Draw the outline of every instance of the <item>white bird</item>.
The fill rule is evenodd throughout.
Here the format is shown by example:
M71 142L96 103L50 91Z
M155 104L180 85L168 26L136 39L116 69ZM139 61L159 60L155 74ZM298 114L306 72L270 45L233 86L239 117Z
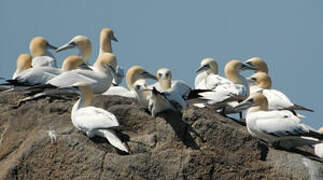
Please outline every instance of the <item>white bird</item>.
M234 113L232 111L232 106L236 105L237 101L241 101L245 99L249 96L249 88L247 80L241 75L240 74L241 71L248 70L254 70L254 67L243 63L238 60L232 60L226 64L224 71L225 71L225 75L228 81L222 81L223 83L222 84L218 84L214 87L212 92L199 93L203 96L202 99L208 100L208 104L216 105L218 110L220 108L225 108L224 114L230 113Z
M17 61L17 65L16 70L13 75L12 78L13 79L15 79L19 73L32 67L32 57L28 54L22 54L18 57Z
M74 70L65 72L53 78L43 85L31 87L30 90L32 94L40 93L34 96L38 96L36 97L49 95L48 93L54 94L58 93L59 94L64 92L55 92L55 89L59 87L63 87L71 85L77 82L85 82L89 84L95 94L100 94L106 91L112 84L112 80L115 76L115 69L117 65L117 61L115 56L111 53L103 53L99 55L99 56L96 62L93 67L93 70L89 70L79 69Z
M51 49L56 50L57 48L49 43L45 38L41 37L36 37L32 39L30 43L29 48L33 58L32 61L32 67L40 67L44 66L57 67L56 59L54 57L50 51L49 53L49 49Z
M323 158L323 143L319 143L319 144L314 145L314 152L318 157ZM317 131L321 134L323 134L323 127L322 127Z
M211 58L205 58L203 59L202 59L200 67L196 70L197 76L196 74L195 83L195 88L198 89L213 89L217 87L215 86L222 84L229 83L231 82L227 79L219 75L218 69L218 65L215 59Z
M116 95L125 97L134 98L143 97L141 96L136 94L135 85L134 85L137 80L144 79L150 79L157 80L157 78L153 75L145 70L143 67L136 65L135 65L128 69L126 76L126 83L129 89L127 89L121 86L114 86L114 87L110 92L109 90L104 93L104 95ZM140 103L141 102L145 100L137 99ZM146 105L145 108L148 108Z
M1 84L3 85L24 86L28 86L44 84L58 75L62 74L64 72L71 71L69 70L77 69L77 67L83 63L84 63L82 57L78 56L70 56L65 59L61 68L62 69L54 68L56 67L45 66L29 68L23 71L16 75L14 79L8 80L6 80L6 83ZM17 66L20 68L21 64ZM19 64L22 61L18 61Z
M248 82L251 84L250 89L250 93L261 93L266 96L267 100L268 100L269 110L292 110L290 111L299 110L303 110L313 112L313 110L304 107L296 104L292 103L288 97L280 91L275 89L271 89L272 83L271 79L269 75L263 72L258 72L247 78Z
M92 50L92 46L90 40L86 37L81 35L77 35L79 36L76 36L71 40L57 49L56 52L60 52L68 49L72 49L77 48L79 51L79 55L83 57L85 61L86 65L89 60L91 55ZM112 41L114 41L118 42L117 38L114 36L114 32L109 28L103 28L100 33L100 48L99 55L103 53L112 53ZM117 65L116 72L116 79L113 79L113 83L111 87L105 92L104 91L103 95L116 95L123 96L124 92L126 92L127 89L119 85L121 82L123 78L124 74L123 68L118 66ZM93 69L93 67L91 66L87 66L83 65L82 67L86 69L87 68Z
M156 75L158 82L157 82L151 86L153 86L159 91L172 91L173 93L177 93L180 97L187 98L192 90L192 88L185 82L181 80L172 80L172 74L169 68L161 68L157 71Z
M168 110L179 111L181 110L181 106L179 103L177 107L180 108L180 109L177 109L175 103L173 105L171 102L166 96L166 95L160 92L154 87L153 86L150 97L148 97L149 101L148 102L148 109L151 113L152 117L156 117L158 113ZM184 101L183 106L187 107Z
M155 93L156 91L155 95L161 95L166 99L167 99L172 106L173 107L169 109L174 109L178 111L180 111L186 108L187 106L185 100L191 99L199 97L199 93L205 92L210 90L202 89L204 90L196 89L192 89L188 84L183 81L179 80L176 80L172 81L172 74L169 68L161 68L157 71L156 76L158 80L159 81L152 86L156 88ZM167 109L166 107L163 109Z
M149 103L149 98L151 97L151 93L152 93L151 89L149 89L148 85L145 79L140 79L136 81L135 81L133 85L135 94L133 93L141 106L148 109Z
M248 132L252 135L273 145L280 148L290 149L298 146L307 145L313 145L319 143L323 140L323 135L306 125L301 123L300 119L291 112L286 110L280 111L275 110L271 111L268 110L268 102L266 97L263 94L257 93L253 94L248 98L235 107L235 109L240 110L248 109L246 113L246 120Z
M120 140L115 133L115 128L119 127L119 123L116 117L111 113L103 109L95 107L90 105L92 101L93 95L92 89L90 87L87 83L76 83L71 86L62 88L69 89L77 89L80 93L80 98L73 106L71 114L72 123L77 129L86 133L89 138L96 136L105 137L109 142L109 143L118 149L125 152L129 152L129 150L125 143Z
M245 63L251 66L254 66L255 68L255 72L263 72L269 74L268 67L264 60L262 58L258 57L255 57L251 58L245 61Z

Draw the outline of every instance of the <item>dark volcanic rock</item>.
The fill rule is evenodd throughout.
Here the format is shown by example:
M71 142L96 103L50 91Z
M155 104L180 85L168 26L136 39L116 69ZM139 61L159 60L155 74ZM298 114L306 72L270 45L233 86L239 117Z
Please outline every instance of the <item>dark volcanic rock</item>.
M12 108L20 97L13 93L1 93L0 98L0 179L7 179L307 179L322 176L323 164L311 156L312 150L308 148L292 152L272 149L248 134L245 127L228 118L222 116L209 108L199 109L191 106L181 114L172 112L161 113L158 118L153 118L141 108L135 100L113 96L97 96L94 100L93 104L108 110L117 116L121 125L121 132L120 137L127 142L132 152L128 155L116 150L104 138L96 138L90 139L85 135L74 128L71 122L70 113L74 101L58 100L50 101L46 99L28 102L16 109ZM47 131L55 131L57 135L57 143L52 143Z

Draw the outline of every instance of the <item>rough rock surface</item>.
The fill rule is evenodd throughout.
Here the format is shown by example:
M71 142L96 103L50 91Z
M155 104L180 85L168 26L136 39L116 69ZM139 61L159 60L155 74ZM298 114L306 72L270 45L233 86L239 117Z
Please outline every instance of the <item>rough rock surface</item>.
M96 96L92 105L103 108L115 114L120 121L120 137L127 142L131 150L131 154L125 154L115 149L104 138L95 138L91 139L74 128L71 122L70 115L71 107L75 101L44 99L26 103L16 109L11 108L17 103L19 95L12 93L0 93L0 179L311 179L322 179L323 163L316 158L312 156L312 149L306 148L292 152L273 149L248 134L246 127L228 118L222 116L210 108L199 109L190 105L182 114L171 112L161 113L158 118L153 118L141 108L135 100L114 96ZM52 143L48 131L56 132L57 140Z

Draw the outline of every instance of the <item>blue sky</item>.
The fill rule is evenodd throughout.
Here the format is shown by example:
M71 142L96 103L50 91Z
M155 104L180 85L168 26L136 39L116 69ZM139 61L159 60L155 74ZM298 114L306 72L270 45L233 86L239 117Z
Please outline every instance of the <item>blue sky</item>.
M112 45L120 64L126 68L136 64L144 66L149 72L154 72L161 67L167 67L172 70L174 79L182 79L193 85L195 75L193 71L198 67L201 59L205 57L214 57L219 62L221 74L226 62L232 59L246 60L251 57L258 56L264 58L269 66L274 88L281 90L295 103L314 109L315 113L303 113L308 117L303 122L317 128L323 125L322 91L323 39L323 13L322 9L323 1L317 0L281 0L265 1L253 0L235 1L231 0L223 1L173 1L169 0L159 1L140 0L136 1L99 0L95 1L81 0L58 0L54 1L46 0L31 0L27 1L4 0L0 2L0 29L1 39L0 43L1 51L0 57L3 64L0 68L0 75L9 78L15 69L16 60L20 53L28 53L29 41L35 36L44 36L52 45L60 46L76 35L85 35L91 39L93 47L92 57L90 63L94 62L98 52L99 31L106 26L113 29L119 42ZM77 53L77 51L71 50L56 55L59 65L66 56Z

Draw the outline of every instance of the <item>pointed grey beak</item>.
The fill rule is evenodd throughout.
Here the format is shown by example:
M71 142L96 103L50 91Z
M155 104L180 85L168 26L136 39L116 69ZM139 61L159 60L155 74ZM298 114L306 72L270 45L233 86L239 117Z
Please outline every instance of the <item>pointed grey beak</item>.
M156 78L157 77L153 75L148 72L145 71L141 73L141 76L144 78L148 79L159 80Z
M242 63L242 65L240 69L240 70L244 71L249 70L256 70L256 67L254 65L247 63Z
M111 39L112 40L116 42L120 42L118 40L114 35L115 34L112 34Z
M253 99L248 99L244 101L239 104L233 108L233 111L238 111L236 112L240 111L245 110L252 106L253 106L254 102L253 103Z
M195 73L199 73L207 70L210 68L208 64L207 64L203 66L202 66L195 71Z
M47 47L50 49L52 49L56 50L58 48L54 46L49 43L47 43Z
M65 44L60 47L56 49L56 53L60 52L61 51L68 50L66 49L71 49L76 47L76 44L74 42L70 42L66 44Z

